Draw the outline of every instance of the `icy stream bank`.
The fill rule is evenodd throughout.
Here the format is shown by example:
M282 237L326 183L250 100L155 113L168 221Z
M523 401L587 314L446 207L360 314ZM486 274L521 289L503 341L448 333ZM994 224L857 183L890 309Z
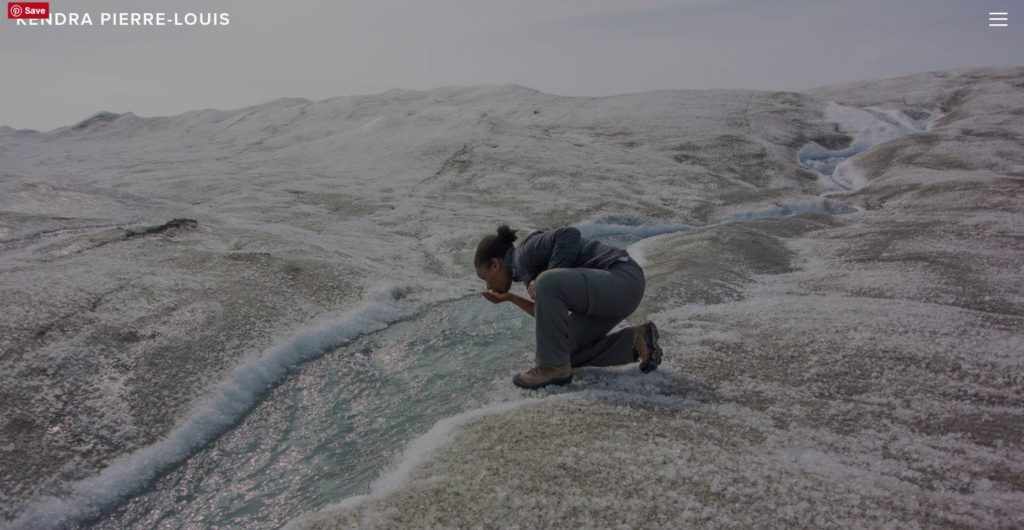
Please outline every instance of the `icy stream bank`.
M817 172L826 193L838 191L849 191L863 186L865 181L842 167L843 162L881 143L910 134L926 131L937 118L942 117L936 112L913 109L856 108L829 102L825 110L826 119L838 124L842 131L851 135L853 139L849 146L841 149L830 149L812 141L797 153L797 157L802 165Z

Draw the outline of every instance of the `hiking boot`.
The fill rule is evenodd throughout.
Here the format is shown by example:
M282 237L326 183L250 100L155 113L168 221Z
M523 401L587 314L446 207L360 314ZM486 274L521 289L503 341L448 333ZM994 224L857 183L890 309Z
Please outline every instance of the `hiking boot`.
M513 377L513 383L521 388L534 389L542 387L550 384L563 385L571 382L572 378L572 370L570 365L566 365L561 367L546 366L548 367L537 366L525 372L518 374Z
M642 372L647 373L656 369L660 363L662 358L662 351L658 343L658 331L656 326L652 321L648 321L634 327L634 340L633 344L634 358L640 362L640 368Z

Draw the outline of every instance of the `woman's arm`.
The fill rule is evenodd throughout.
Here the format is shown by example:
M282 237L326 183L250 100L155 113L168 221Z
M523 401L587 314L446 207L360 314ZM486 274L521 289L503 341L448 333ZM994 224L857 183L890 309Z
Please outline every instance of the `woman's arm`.
M533 300L528 300L520 296L512 294L510 299L514 304L527 313L532 317L535 317L534 310L535 306Z

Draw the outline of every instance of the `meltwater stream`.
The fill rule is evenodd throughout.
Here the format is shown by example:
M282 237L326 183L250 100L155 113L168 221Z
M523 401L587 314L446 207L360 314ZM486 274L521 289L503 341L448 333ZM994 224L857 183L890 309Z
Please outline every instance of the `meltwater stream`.
M498 386L508 386L512 373L530 365L534 325L532 319L509 304L493 305L477 295L436 305L413 319L397 322L380 332L366 335L313 361L298 366L234 427L149 484L145 489L89 525L96 528L155 527L187 527L276 528L300 514L352 495L362 493L409 440L429 429L438 420L482 405Z
M826 193L856 190L865 184L862 178L854 172L848 173L849 167L843 167L846 161L878 144L899 138L906 135L927 131L941 115L937 110L930 111L921 109L885 109L873 107L861 108L842 105L829 101L825 109L826 120L840 125L842 131L853 136L849 146L838 149L831 149L812 141L797 153L798 161L804 166L817 172Z
M462 299L437 304L412 318L391 324L384 330L362 336L344 346L294 368L233 426L98 518L80 522L91 528L157 527L162 528L232 527L253 529L276 528L301 514L367 491L371 482L392 464L402 448L441 419L484 406L511 388L511 376L533 364L534 321L511 304L493 305L476 294ZM691 228L685 225L641 225L627 219L622 223L591 223L579 225L585 236L623 247L644 237Z

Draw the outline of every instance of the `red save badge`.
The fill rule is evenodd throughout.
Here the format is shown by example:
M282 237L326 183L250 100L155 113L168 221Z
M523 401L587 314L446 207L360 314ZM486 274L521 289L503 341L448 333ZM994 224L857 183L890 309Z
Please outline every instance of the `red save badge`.
M50 13L49 6L49 2L8 2L8 19L48 19Z

